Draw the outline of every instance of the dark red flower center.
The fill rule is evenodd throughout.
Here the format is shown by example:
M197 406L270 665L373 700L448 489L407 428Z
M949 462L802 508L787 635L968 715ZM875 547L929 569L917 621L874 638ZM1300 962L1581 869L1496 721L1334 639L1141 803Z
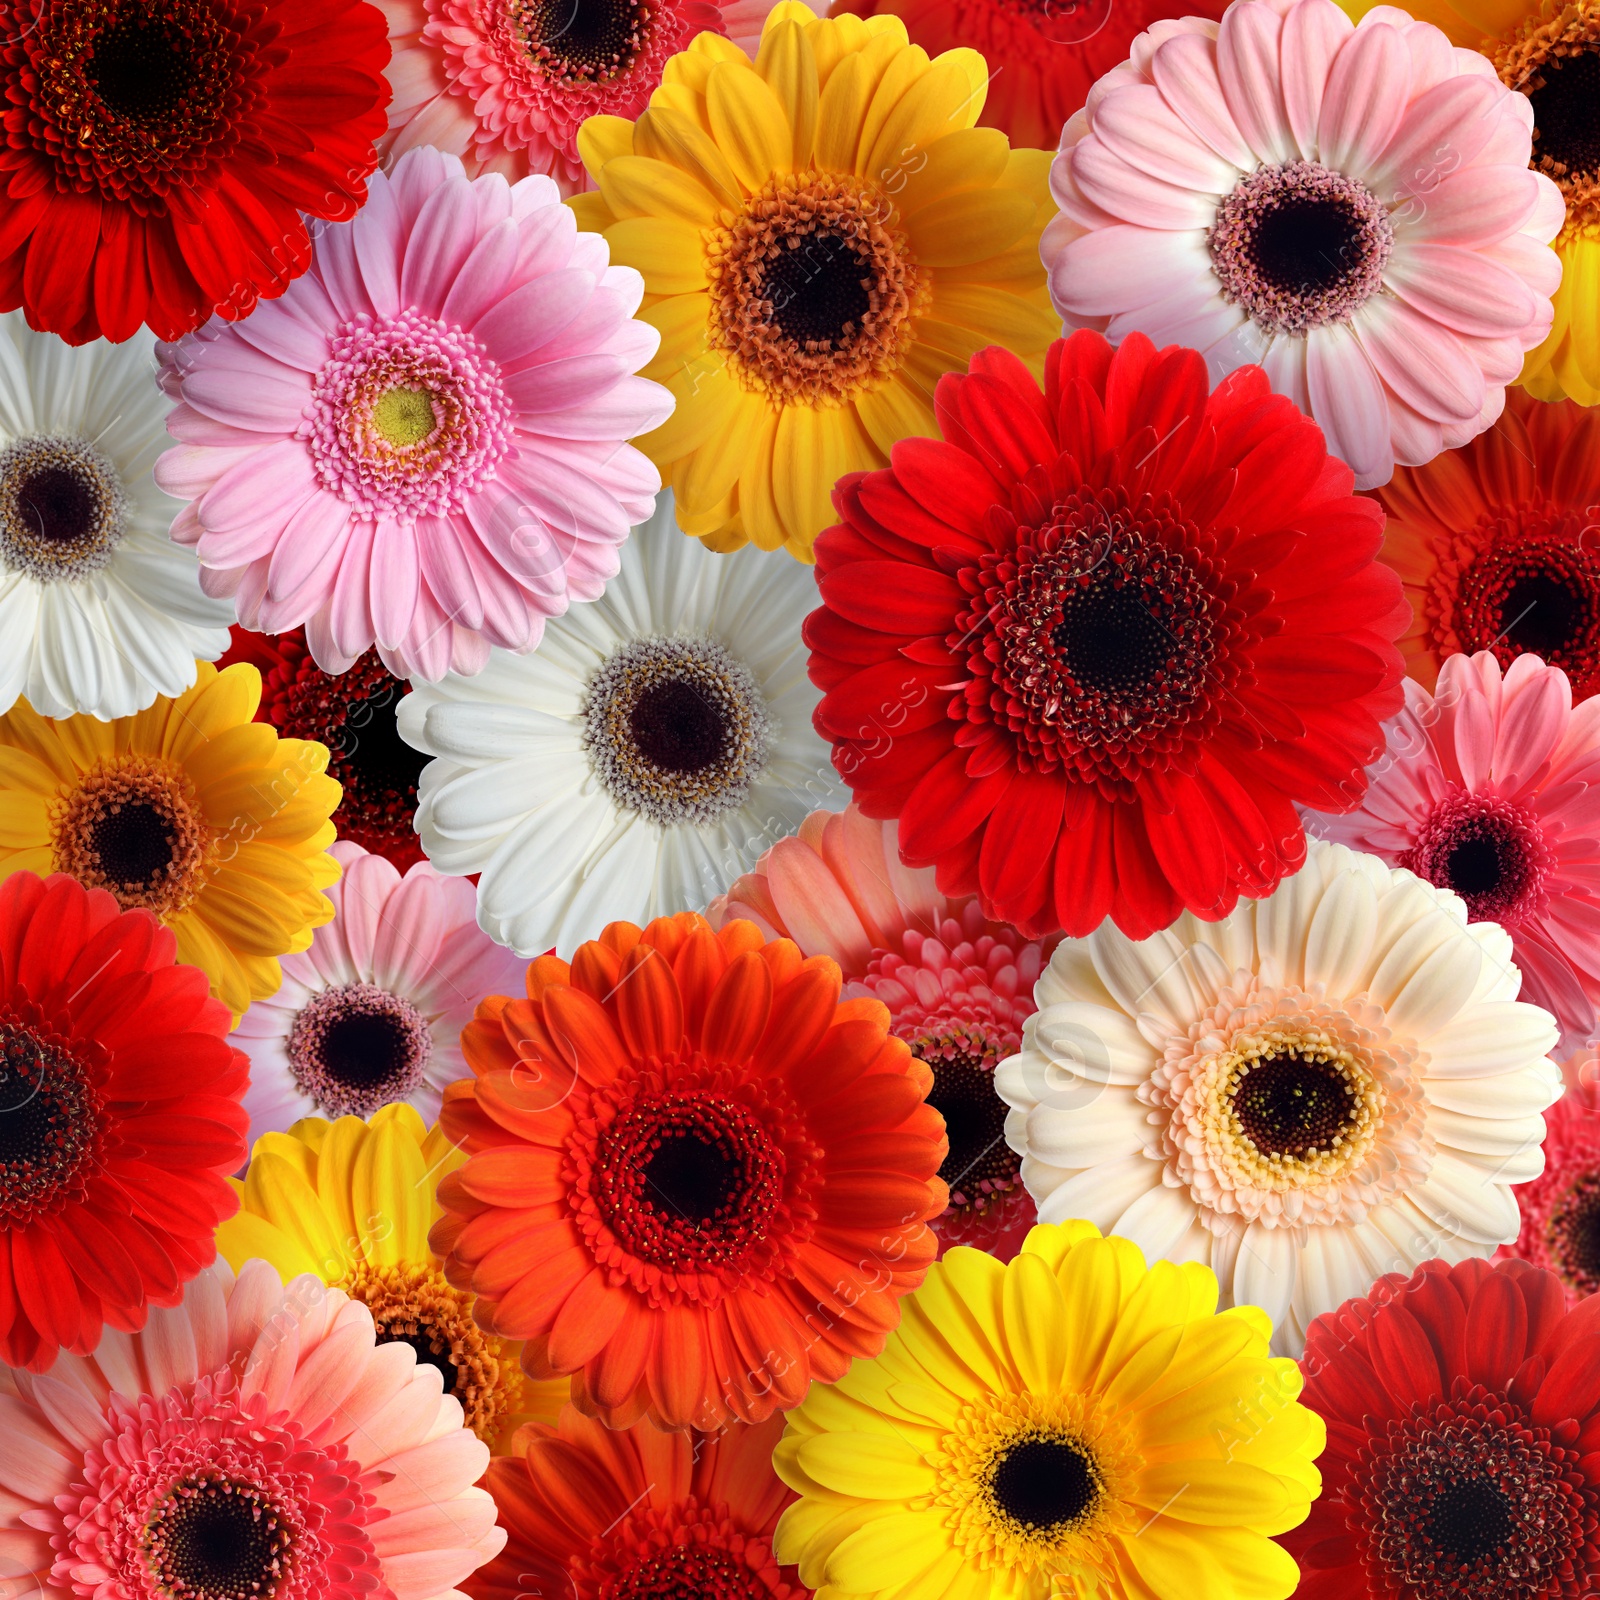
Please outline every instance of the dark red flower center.
M18 39L28 69L15 77L27 99L5 115L12 142L25 138L53 160L62 179L80 190L97 189L109 198L140 200L161 212L162 197L220 163L239 143L243 124L261 97L256 79L267 64L262 54L275 29L252 11L221 0L164 0L156 7L143 0L75 0L37 7L37 19Z
M692 1495L674 1507L633 1512L574 1563L570 1576L571 1600L789 1600L803 1592L786 1582L767 1542L740 1531L724 1505L701 1506Z
M1119 491L1076 491L1061 498L1043 526L1019 528L1015 548L990 555L961 576L974 601L959 617L948 645L967 656L971 679L953 713L976 722L994 722L1014 735L1022 769L1072 766L1083 779L1116 785L1130 782L1150 760L1174 760L1215 725L1222 693L1238 676L1230 647L1238 626L1227 614L1233 588L1169 499L1144 496L1132 506Z
M142 1547L160 1592L177 1600L269 1600L277 1588L293 1545L292 1531L270 1497L249 1483L212 1475L180 1481L170 1492L146 1528Z
M1431 1600L1516 1600L1586 1594L1595 1554L1596 1499L1579 1465L1579 1453L1556 1442L1548 1428L1534 1426L1515 1402L1458 1379L1451 1399L1414 1406L1408 1416L1392 1421L1361 1450L1344 1495L1377 1592Z
M78 1193L99 1162L105 1122L101 1101L81 1053L40 1025L0 1019L0 1222L22 1226L56 1211Z
M1503 668L1524 653L1534 654L1568 674L1575 702L1600 690L1600 545L1588 517L1529 506L1518 515L1489 520L1460 538L1466 549L1460 556L1449 547L1438 550L1440 562L1424 602L1435 649L1440 655L1491 650Z
M978 1054L974 1042L966 1033L910 1040L912 1052L932 1070L934 1082L926 1101L944 1116L949 1149L937 1175L948 1185L952 1210L982 1211L998 1196L1010 1192L1019 1181L1020 1159L1005 1141L1006 1104L995 1091L993 1076L996 1053Z
M648 46L653 11L647 0L512 0L513 25L524 40L529 56L541 63L547 76L566 87L607 82L629 71Z
M375 651L368 650L342 675L325 674L305 654L271 675L264 691L262 713L284 736L319 741L330 750L328 774L342 785L343 793L333 819L339 835L391 860L402 871L423 856L414 826L420 776L429 759L400 738L396 717L407 686L384 668Z
M1453 890L1466 902L1471 921L1493 920L1513 928L1540 909L1552 857L1539 822L1532 814L1494 795L1476 795L1457 789L1438 804L1428 816L1413 846L1399 857L1399 864L1437 886Z
M1588 1170L1575 1175L1553 1206L1546 1225L1546 1243L1551 1262L1569 1287L1582 1296L1600 1291L1600 1170Z
M331 987L314 997L298 1014L288 1036L286 1049L294 1082L325 1116L368 1116L383 1105L408 1098L420 1086L433 1047L426 1021L407 1000L366 983Z
M1232 1109L1244 1133L1263 1154L1303 1158L1313 1151L1328 1152L1354 1125L1358 1100L1352 1085L1334 1063L1321 1060L1312 1054L1288 1051L1283 1054L1262 1055L1240 1079L1232 1097Z

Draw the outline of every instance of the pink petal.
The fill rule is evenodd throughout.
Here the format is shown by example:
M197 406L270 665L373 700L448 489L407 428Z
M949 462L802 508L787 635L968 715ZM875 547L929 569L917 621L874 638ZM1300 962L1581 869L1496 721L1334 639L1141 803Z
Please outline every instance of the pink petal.
M1498 740L1493 762L1495 781L1501 793L1511 795L1537 781L1564 734L1573 701L1566 674L1529 654L1515 658L1504 674Z
M1469 248L1497 241L1519 229L1533 215L1540 198L1535 175L1530 171L1478 166L1450 174L1425 195L1416 195L1402 211L1415 212L1413 217L1394 219L1412 236L1434 243Z
M374 311L356 257L356 248L352 224L336 224L324 228L318 235L316 245L316 271L341 321Z
M371 559L374 531L372 523L358 522L352 526L328 603L328 633L340 656L355 658L374 643L374 629L369 604Z
M515 289L488 309L475 324L466 324L500 364L507 365L529 355L558 335L585 309L597 286L593 275L578 269L564 269L543 275Z
M520 245L516 224L509 217L493 227L480 238L458 273L441 310L442 320L468 329L492 306L497 303L510 285Z
M298 428L312 393L309 374L284 366L254 352L255 363L224 366L220 363L199 366L183 378L183 399L198 411L217 420L259 434L290 434Z
M1300 156L1310 161L1319 159L1318 131L1330 69L1341 47L1349 40L1354 29L1349 17L1337 6L1316 0L1301 0L1285 16L1281 47L1282 89L1287 119Z
M1341 49L1329 72L1318 127L1318 140L1323 164L1359 177L1388 145L1406 112L1411 59L1403 38L1393 26L1368 23L1358 28Z
M401 298L408 305L436 312L442 306L462 266L477 240L471 183L463 177L451 177L429 195L408 235L401 277Z
M408 875L388 897L376 933L373 954L374 981L395 993L408 995L421 988L429 979L447 923L442 908L439 880L434 875L412 877Z
M1138 169L1177 187L1219 196L1228 193L1240 178L1238 168L1212 151L1190 131L1154 85L1132 85L1106 97L1094 119L1094 135L1110 150Z
M308 590L322 591L331 581L343 554L351 523L351 507L326 491L317 494L286 524L275 548L267 581L267 593L274 602L287 603ZM307 609L315 610L321 595Z
M524 430L552 440L611 440L635 438L656 428L671 415L675 404L670 389L643 378L627 376L601 395L571 410L540 413Z
M1330 451L1348 464L1360 479L1387 473L1393 467L1384 389L1355 336L1346 326L1333 325L1312 330L1307 339L1306 375L1311 415L1324 430Z
M1215 41L1196 33L1185 33L1164 41L1151 58L1150 71L1164 98L1186 125L1220 157L1241 171L1253 169L1257 161L1227 112L1218 74Z
M791 937L807 954L828 954L848 971L863 971L872 953L871 941L834 874L811 847L791 837L777 842L767 855L766 874L773 899Z
M283 363L310 373L319 371L328 358L327 329L332 323L318 323L305 307L306 293L298 282L283 299L262 301L248 317L233 325L239 337L259 350Z
M424 517L418 519L416 527L423 576L446 614L463 627L476 629L482 626L483 612L471 566L463 553L455 531L456 517Z
M1269 5L1235 5L1225 11L1218 31L1217 54L1219 77L1228 109L1245 142L1263 163L1281 163L1293 160L1296 155L1281 94L1279 66L1282 17Z
M520 212L522 244L517 267L518 277L531 278L567 267L571 261L578 234L576 218L571 209L554 200L526 213ZM519 192L526 185L518 185ZM520 193L513 198L521 199Z
M404 248L405 238L392 188L387 183L370 187L367 202L350 225L355 258L366 294L379 316L393 316L400 310L399 265Z
M1423 199L1449 175L1471 164L1496 126L1501 97L1510 93L1498 84L1464 75L1433 87L1411 103L1382 158L1362 177L1368 188L1387 202L1414 195Z
M370 604L376 641L386 647L398 645L410 626L415 608L420 577L417 546L414 529L383 518L377 523L374 534L370 578Z
M1454 333L1403 303L1375 295L1362 309L1354 323L1362 345L1386 387L1424 416L1440 423L1474 418L1484 402L1486 386L1483 374Z
M558 412L574 408L599 397L631 371L630 365L610 354L587 354L547 362L509 375L503 380L506 394L524 414L537 414L545 411Z
M318 487L305 444L299 440L286 439L271 443L225 473L199 500L199 515L208 532L265 527L271 534L288 522Z
M1451 246L1418 242L1395 252L1385 268L1384 280L1406 303L1424 315L1458 333L1488 338L1520 333L1538 322L1538 297L1514 272L1481 254Z
M1170 185L1132 166L1091 135L1073 153L1073 176L1084 196L1117 218L1151 228L1190 230L1210 226L1216 211L1216 199Z
M1182 293L1195 283L1205 283L1214 295L1218 292L1202 232L1173 232L1123 223L1086 234L1065 248L1053 266L1051 284L1054 301L1064 313L1076 316L1114 315L1136 310Z

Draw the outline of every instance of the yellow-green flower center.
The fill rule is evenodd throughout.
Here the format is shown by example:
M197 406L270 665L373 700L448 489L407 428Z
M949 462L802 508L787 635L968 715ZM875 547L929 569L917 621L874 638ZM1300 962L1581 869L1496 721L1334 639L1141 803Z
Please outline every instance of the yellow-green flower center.
M394 387L381 394L372 406L371 423L376 432L391 446L402 447L417 444L428 438L436 429L437 421L431 397L426 390L401 387Z

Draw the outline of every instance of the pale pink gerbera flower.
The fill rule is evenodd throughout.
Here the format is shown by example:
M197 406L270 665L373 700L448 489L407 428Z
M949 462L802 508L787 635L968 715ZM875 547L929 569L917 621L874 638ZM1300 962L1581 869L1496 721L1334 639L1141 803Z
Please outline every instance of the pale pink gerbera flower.
M1028 941L1013 928L984 920L974 898L951 900L937 892L934 869L909 869L900 862L896 824L870 821L852 805L844 813L812 812L795 836L779 841L709 909L715 926L737 917L755 922L767 936L792 938L805 956L826 955L839 962L846 979L845 998L874 997L889 1009L892 1030L932 1072L927 1099L945 1118L950 1150L938 1173L950 1189L950 1207L932 1223L943 1251L956 1243L974 1245L1007 1260L1018 1251L1036 1215L1004 1133L1007 1108L992 1085L995 1065L1019 1047L1024 1021L1034 1012L1033 988L1055 941Z
M267 1262L250 1261L237 1278L220 1262L191 1283L181 1306L154 1311L143 1334L106 1333L91 1357L62 1356L44 1375L0 1371L0 1596L41 1600L147 1600L428 1600L446 1596L506 1543L491 1497L474 1484L488 1466L489 1449L463 1426L460 1403L442 1394L442 1376L401 1340L378 1345L368 1308L307 1276L285 1287Z
M1600 703L1590 700L1573 709L1567 675L1533 655L1518 656L1505 671L1488 651L1446 658L1433 696L1413 680L1406 680L1406 707L1389 723L1386 753L1369 769L1370 783L1359 809L1339 815L1310 814L1307 831L1372 853L1462 897L1472 922L1496 921L1511 934L1524 999L1552 1011L1561 1027L1564 1053L1580 1047L1595 1031L1600 982Z
M389 162L413 147L431 145L460 156L469 172L492 171L513 179L547 172L568 192L586 187L583 164L576 153L578 129L594 114L636 118L660 82L664 62L702 32L725 34L754 57L771 0L737 0L720 7L711 0L516 0L375 0L388 19L392 58L386 73L393 90L387 135L378 148Z
M249 1007L232 1038L251 1059L251 1082L244 1101L251 1118L250 1143L266 1132L284 1131L302 1117L366 1117L389 1102L407 1101L430 1123L437 1119L444 1087L468 1074L459 1039L481 998L518 991L526 964L484 934L476 923L476 888L464 878L442 876L428 862L416 862L403 877L388 859L341 840L330 851L344 869L342 879L327 892L335 907L334 919L316 930L309 950L283 958L283 984L274 995Z
M388 177L375 177L360 215L319 233L312 267L282 295L239 323L215 320L175 345L162 346L162 386L178 403L167 424L182 444L159 458L155 478L170 493L193 501L174 523L173 538L197 549L208 593L233 595L245 627L274 634L302 625L318 667L340 673L372 645L395 676L428 678L481 670L491 645L528 651L571 600L595 599L618 567L618 545L651 510L660 475L626 440L658 425L672 410L669 391L634 375L656 352L658 331L636 318L644 287L636 270L609 265L605 240L580 231L549 178L466 177L457 158L429 149L409 152Z
M1550 327L1561 265L1548 244L1564 224L1563 196L1550 178L1528 170L1534 118L1528 97L1503 87L1485 56L1451 46L1443 31L1388 5L1370 10L1356 26L1332 0L1236 0L1219 24L1193 17L1157 24L1133 41L1131 59L1102 78L1064 130L1051 181L1061 210L1042 240L1054 300L1069 326L1096 328L1117 342L1132 330L1203 351L1215 377L1252 362L1319 424L1363 489L1387 482L1396 464L1419 465L1479 434L1501 414L1506 386Z

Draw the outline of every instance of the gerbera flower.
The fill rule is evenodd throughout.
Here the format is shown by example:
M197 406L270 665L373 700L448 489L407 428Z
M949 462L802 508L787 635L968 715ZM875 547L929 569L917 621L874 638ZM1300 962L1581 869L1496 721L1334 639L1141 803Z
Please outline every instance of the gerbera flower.
M1387 515L1382 559L1400 574L1414 617L1402 644L1410 675L1432 691L1444 657L1490 650L1505 668L1526 651L1567 673L1575 701L1600 692L1600 414L1571 402L1545 403L1513 388L1499 422L1475 440L1415 470L1402 469L1376 494Z
M1593 0L1515 0L1494 8L1466 0L1411 0L1407 10L1444 30L1453 45L1484 54L1503 83L1528 99L1533 132L1531 165L1558 185L1564 202L1564 223L1554 245L1564 270L1554 297L1554 322L1542 343L1528 355L1520 380L1539 398L1552 401L1566 395L1587 407L1600 403L1600 154L1595 107L1596 62L1600 57L1600 6ZM1345 8L1355 17L1368 8L1361 0L1352 0ZM1447 142L1447 159L1455 147Z
M232 605L202 594L196 561L166 537L179 506L153 485L149 470L165 435L166 406L151 383L152 339L144 333L117 347L99 341L79 349L28 329L20 313L0 314L0 641L0 711L23 695L42 714L65 717L81 711L108 720L148 707L158 693L177 695L193 683L195 657L214 658L225 648Z
M1019 1047L1023 1022L1034 1011L1033 987L1054 942L1025 941L1013 928L985 920L974 899L951 900L938 892L933 869L909 869L901 863L895 824L870 821L852 804L843 813L813 812L792 837L778 841L707 912L716 927L735 917L753 921L768 938L790 938L806 957L823 954L838 962L846 979L845 998L874 997L889 1007L891 1030L934 1075L926 1100L943 1115L950 1147L939 1173L950 1193L949 1207L933 1224L943 1250L953 1244L971 1244L1009 1260L1034 1222L1034 1206L1021 1181L1018 1158L1004 1139L1005 1106L992 1086L995 1065Z
M526 1339L525 1368L538 1379L573 1373L573 1401L614 1428L646 1416L666 1428L760 1421L803 1397L809 1381L834 1382L854 1358L874 1354L895 1322L897 1297L920 1281L936 1247L927 1223L949 1198L936 1174L946 1150L939 1114L923 1103L932 1076L888 1030L887 1011L875 1000L840 1001L839 967L736 919L715 934L703 918L686 913L639 928L616 922L567 962L543 955L527 969L527 999L491 996L462 1037L473 1076L446 1091L441 1126L471 1157L438 1185L447 1216L431 1234L451 1282L478 1295L478 1321L504 1337Z
M772 1532L780 1510L794 1498L772 1472L771 1453L784 1428L780 1417L752 1427L734 1425L708 1435L664 1434L646 1422L614 1432L568 1406L555 1424L524 1429L517 1454L492 1461L485 1481L509 1538L505 1550L476 1576L471 1587L475 1600L524 1600L542 1594L588 1600L598 1597L698 1597L702 1600L804 1600L808 1593L771 1553Z
M416 687L399 707L401 737L437 758L424 770L417 826L430 859L445 873L479 873L479 924L497 941L527 956L590 939L615 915L647 919L704 904L774 838L794 830L812 807L842 790L810 722L819 698L807 679L798 623L815 592L808 573L750 555L727 559L687 545L673 525L672 495L664 493L653 516L621 548L621 570L598 602L575 609L551 625L538 652L520 657L496 651L480 675Z
M136 1338L111 1334L88 1360L60 1362L45 1378L16 1374L0 1439L0 1525L9 1576L27 1575L21 1591L48 1600L92 1600L101 1595L204 1597L210 1600L353 1600L372 1595L441 1600L505 1543L490 1495L473 1485L488 1464L489 1450L459 1429L460 1404L440 1392L438 1374L407 1351L379 1346L367 1308L307 1277L284 1287L270 1264L252 1260L235 1278L221 1263L196 1280L177 1309L155 1313L150 1331Z
M339 875L338 863L326 853L335 836L329 817L338 802L339 786L326 777L327 752L321 745L275 737L271 728L250 726L260 697L260 674L242 663L220 672L202 661L193 687L176 698L159 697L148 710L106 724L84 715L52 722L21 701L0 720L0 816L0 876L17 871L64 872L92 888L108 889L123 908L149 909L176 934L178 958L205 971L214 993L236 1015L279 988L279 956L309 947L313 929L332 917L333 907L323 892Z
M400 739L396 720L399 702L409 687L383 666L375 649L366 652L341 674L324 673L311 658L302 628L274 637L235 626L219 667L245 660L261 672L264 687L255 720L272 725L281 736L315 741L329 748L328 775L341 785L341 799L332 819L339 836L387 858L402 872L425 857L414 825L420 776L427 758Z
M401 875L390 862L342 839L329 850L342 869L342 878L327 891L335 916L315 932L310 949L282 957L283 983L273 996L256 1000L238 1024L237 1040L251 1058L251 1141L313 1114L364 1117L399 1100L436 1119L443 1089L466 1073L459 1035L483 995L501 992L518 982L524 964L477 928L475 887L464 879L442 876L423 860Z
M1545 1113L1544 1170L1538 1177L1515 1187L1522 1225L1517 1239L1498 1253L1499 1259L1516 1258L1555 1272L1565 1286L1569 1305L1600 1290L1600 1110L1588 1094L1570 1091Z
M996 1069L996 1086L1014 1109L1007 1127L1044 1222L1087 1212L1096 1225L1134 1240L1149 1256L1205 1262L1220 1276L1225 1302L1266 1308L1282 1351L1297 1353L1313 1318L1366 1289L1390 1265L1487 1255L1519 1232L1513 1186L1541 1172L1542 1111L1562 1093L1560 1071L1546 1056L1557 1036L1549 1013L1518 1000L1510 937L1494 923L1470 924L1460 898L1373 857L1314 840L1305 866L1272 895L1212 924L1185 915L1170 930L1136 942L1107 924L1086 939L1063 941L1040 981L1021 1052Z
M498 1453L509 1449L516 1429L533 1420L554 1420L569 1396L569 1380L537 1384L520 1371L520 1347L480 1328L472 1318L473 1296L449 1286L427 1241L428 1229L443 1215L433 1195L441 1177L459 1168L466 1158L437 1127L427 1128L412 1106L391 1103L364 1120L350 1115L332 1122L310 1117L255 1141L244 1181L232 1180L241 1207L217 1232L217 1251L238 1271L254 1257L270 1262L287 1281L308 1274L366 1306L374 1320L377 1344L401 1343L413 1350L418 1364L438 1370L445 1394L459 1402L463 1424Z
M640 268L651 300L644 316L663 333L660 352L646 372L668 386L677 400L672 420L639 442L675 490L680 527L720 551L751 542L810 561L813 539L830 522L829 492L843 473L884 466L897 439L934 432L933 385L985 344L1003 342L1036 365L1056 331L1036 247L1051 206L1044 153L1009 149L1002 134L972 131L985 102L987 69L973 50L952 50L930 63L895 17L819 19L791 0L772 9L755 64L727 40L705 33L665 66L662 85L636 124L606 118L585 128L580 151L598 191L570 201L585 226L603 230L616 258Z
M203 973L175 963L175 939L145 912L121 912L112 896L62 877L13 872L0 890L0 1362L44 1370L62 1348L81 1354L93 1348L105 1325L126 1331L143 1327L151 1305L175 1305L185 1284L214 1258L213 1228L234 1206L224 1179L244 1158L246 1059L227 1043L228 1013L207 994ZM0 1469L0 1487L17 1492L16 1476Z
M1595 1002L1600 993L1600 737L1600 700L1573 710L1566 674L1531 655L1517 656L1503 676L1494 654L1449 657L1440 671L1435 696L1408 679L1406 708L1389 723L1387 748L1371 771L1371 785L1357 809L1343 816L1307 815L1307 827L1316 834L1374 854L1462 897L1471 920L1497 922L1513 936L1513 958L1522 974L1522 997L1552 1012L1562 1030L1562 1053L1581 1047L1600 1023Z
M1094 82L1126 59L1135 36L1165 18L1191 13L1218 19L1227 0L1015 0L835 0L831 15L896 15L904 21L911 42L933 55L964 45L980 52L990 72L980 126L998 129L1016 145L1052 148L1058 143L1064 122L1081 107Z
M1104 1239L1086 1222L1034 1228L1017 1258L1005 1265L971 1248L953 1250L904 1303L902 1322L875 1360L858 1362L835 1388L794 1410L773 1465L801 1498L780 1519L774 1548L823 1594L855 1597L1004 1595L1019 1600L1088 1595L1125 1600L1281 1600L1295 1591L1296 1567L1268 1537L1302 1522L1320 1483L1313 1461L1324 1443L1319 1420L1296 1401L1302 1380L1292 1361L1268 1357L1269 1328L1256 1307L1217 1312L1217 1279L1198 1265L1146 1264L1127 1242Z
M1478 434L1498 417L1526 353L1548 335L1560 263L1546 246L1562 226L1561 194L1548 176L1527 170L1531 121L1526 103L1433 29L1387 6L1355 27L1331 0L1271 0L1229 7L1219 25L1196 17L1154 28L1134 42L1130 61L1109 74L1064 131L1051 182L1063 211L1044 236L1053 297L1069 326L1099 328L1119 342L1131 329L1203 350L1214 375L1254 362L1326 432L1330 450L1352 467L1362 488L1387 482L1396 464L1418 465Z
M637 116L660 82L664 63L700 32L728 33L754 56L770 0L740 0L721 8L711 0L601 0L598 5L572 6L552 0L375 0L388 18L393 57L388 75L395 92L381 151L389 160L418 145L432 145L461 157L469 173L494 171L514 180L532 173L548 173L568 192L583 185L583 166L576 149L579 126L592 115Z
M212 592L234 595L244 626L273 634L303 625L317 666L341 674L376 643L381 662L399 677L481 669L491 643L526 651L571 599L594 599L617 568L616 546L649 510L659 475L625 439L664 420L671 395L631 374L656 351L657 332L632 318L642 294L637 272L608 265L605 242L579 233L549 179L466 178L458 158L422 148L372 179L371 197L355 221L320 231L311 270L280 300L239 325L214 323L163 353L162 385L179 402L168 425L182 444L159 459L154 475L167 491L194 502L174 523L173 538L196 549Z
M984 913L1033 934L1087 934L1109 914L1133 938L1164 928L1184 908L1209 918L1227 914L1242 893L1264 893L1304 858L1295 801L1338 807L1360 798L1363 767L1382 749L1381 719L1399 706L1402 663L1391 642L1407 616L1394 575L1375 561L1382 518L1325 452L1320 434L1252 368L1238 371L1209 395L1202 358L1131 335L1118 350L1086 331L1051 348L1044 396L1016 356L994 348L941 385L941 441L907 442L888 471L844 479L835 498L844 522L817 543L821 608L805 622L813 681L825 691L816 726L834 741L834 762L868 816L899 818L899 849L910 864L934 864L946 895L979 894Z
M1393 1273L1312 1326L1306 1349L1304 1403L1327 1422L1328 1448L1319 1461L1325 1486L1308 1519L1282 1539L1303 1567L1297 1600L1464 1600L1467 1596L1530 1600L1590 1594L1600 1571L1600 1464L1591 1444L1600 1421L1593 1375L1600 1360L1600 1299L1564 1313L1562 1284L1554 1275L1513 1260L1493 1266L1475 1259L1454 1265L1430 1260L1409 1277Z
M351 217L362 202L385 122L387 48L382 14L363 0L260 0L247 8L232 0L60 0L0 0L0 68L9 90L0 145L0 191L6 192L6 228L0 243L0 309L25 308L30 325L78 344L100 336L121 342L145 322L163 339L177 338L213 314L241 318L304 271L312 253L307 220Z

